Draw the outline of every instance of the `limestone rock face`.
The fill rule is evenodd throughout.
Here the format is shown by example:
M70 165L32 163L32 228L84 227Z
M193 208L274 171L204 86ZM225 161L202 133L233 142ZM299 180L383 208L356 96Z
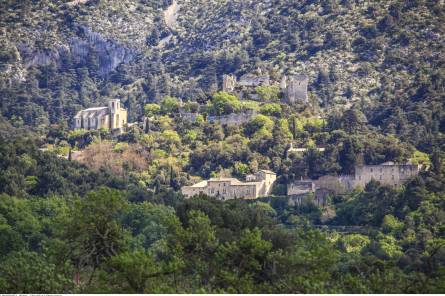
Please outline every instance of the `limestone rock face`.
M54 45L54 47L41 50L24 44L19 44L17 47L22 58L24 67L27 68L37 65L44 66L53 63L57 65L61 64L64 57L69 57L74 61L78 63L84 63L90 55L95 55L99 66L98 74L103 77L113 70L122 63L129 63L137 54L136 50L122 45L115 41L104 37L100 34L95 32L90 28L79 24L78 29L78 34L68 39L65 44Z

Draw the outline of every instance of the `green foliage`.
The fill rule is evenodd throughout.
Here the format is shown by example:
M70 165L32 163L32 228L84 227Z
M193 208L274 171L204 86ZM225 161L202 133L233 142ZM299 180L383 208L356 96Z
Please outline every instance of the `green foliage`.
M342 236L341 241L342 246L347 253L354 253L359 254L362 250L364 248L370 244L370 239L366 236L358 234L352 234L348 235Z
M260 130L271 131L274 123L273 122L268 116L263 115L259 115L255 116L249 123L246 129L247 133L250 135L254 134Z
M161 102L161 109L164 114L168 114L175 113L177 112L179 107L179 103L178 99L173 97L167 96Z
M113 280L112 285L114 284L119 291L123 293L144 293L155 292L154 288L157 286L153 282L161 276L170 272L167 266L163 266L162 262L157 262L154 256L148 252L140 251L133 252L125 252L111 258L108 264L113 272Z
M383 231L387 233L390 233L394 235L400 234L404 227L404 223L403 222L398 220L397 218L392 215L386 215L383 220L382 227Z
M248 165L241 162L235 162L234 167L234 173L238 176L243 176L247 175L250 171L250 169Z
M255 88L258 95L259 95L262 101L269 102L275 102L279 101L280 97L280 88L277 86L259 86Z
M60 5L46 1L7 1L0 23L5 30L0 57L0 90L2 94L0 114L0 290L9 293L103 293L439 293L444 291L444 146L444 75L441 40L443 9L438 1L408 1L390 0L384 5L375 1L229 1L182 1L174 32L170 32L159 15L172 1L92 1ZM372 182L365 189L334 197L328 208L317 208L309 195L300 206L290 206L284 196L255 201L219 201L202 196L184 201L177 190L194 180L232 171L239 178L265 167L279 174L274 193L285 195L287 184L294 179L353 173L357 164L377 164L387 161L404 162L409 161L431 167L396 190ZM117 137L105 131L69 130L70 120L80 109L103 105L107 98L120 98L129 112L129 122L135 122L144 115L154 118L146 135L136 127ZM285 74L308 69L310 106L277 104L282 94L276 84ZM217 91L223 74L243 74L270 75L273 85L241 90L245 98L257 92L262 102L239 100L236 96ZM251 109L261 113L249 123L238 126L222 126L204 121L206 115L222 115ZM96 158L103 158L104 165L84 153L84 164L59 158L55 154L67 155L68 151L93 150L99 138L109 140L116 149L111 159L100 146ZM143 160L137 171L132 164L116 172L109 168L123 159ZM180 107L190 112L202 112L193 123L175 118ZM293 146L310 148L306 153L285 155L292 138ZM79 41L85 54L59 48L74 46ZM334 226L347 232L332 240ZM110 26L110 20L121 20L122 26ZM320 232L312 224L326 224ZM115 189L98 189L105 185ZM245 19L253 21L245 27ZM180 99L189 102L180 106Z
M416 150L410 160L414 164L420 165L424 165L429 167L431 164L430 158L429 157L426 153Z
M237 97L233 95L223 92L218 92L213 95L211 103L211 110L215 115L219 115L228 114L239 111L241 107L241 103Z
M72 285L69 275L61 273L54 264L50 263L45 257L34 252L24 251L11 252L3 261L0 267L0 289L7 293L61 293L71 291L70 289Z
M74 205L73 214L67 222L64 238L69 241L73 258L80 266L87 264L95 268L104 262L109 258L116 255L125 248L124 239L124 233L117 220L118 216L122 214L127 205L125 200L121 193L115 190L102 188L87 194L82 202L77 201Z
M274 116L280 116L282 111L281 105L277 103L267 103L269 104L265 104L261 107L260 112L265 115Z
M152 117L159 114L161 110L161 106L157 105L159 104L152 103L150 104L146 104L144 107L144 112L145 116L150 117Z

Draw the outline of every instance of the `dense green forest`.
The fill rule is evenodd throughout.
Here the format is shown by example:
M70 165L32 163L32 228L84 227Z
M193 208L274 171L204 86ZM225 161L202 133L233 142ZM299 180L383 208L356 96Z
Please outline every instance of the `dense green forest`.
M110 176L105 169L97 172L75 162L59 158L50 152L41 152L36 148L34 135L25 130L16 130L3 122L0 137L2 194L0 198L0 234L1 238L0 291L8 293L58 293L83 292L112 293L211 292L339 293L381 293L424 292L439 293L444 290L445 230L445 195L443 158L433 161L431 170L412 180L400 191L371 182L365 189L337 197L330 207L337 215L323 219L323 211L309 202L296 206L289 206L285 197L274 197L251 201L236 200L224 202L201 196L185 200L170 187L161 185L158 192L144 191L140 183L127 176ZM333 231L336 225L355 226L353 231ZM313 228L321 223L325 229Z
M233 0L149 0L25 1L7 0L0 3L0 260L0 293L443 293L445 289L445 73L444 61L445 9L442 1L416 0L363 1L353 0L267 0L255 1ZM289 204L285 186L295 179L352 174L356 165L388 162L424 164L422 172L397 189L374 182L346 194L330 195L327 206L319 207L312 203L310 196L299 205ZM210 177L231 176L242 179L262 168L278 173L272 196L253 200L219 201L203 195L184 200L179 188ZM258 100L245 100L220 90L223 74L243 75L265 73L278 82L283 75L303 73L309 77L309 105L282 103L277 87L257 87ZM120 135L106 131L71 130L72 118L80 109L104 105L109 98L119 98L129 113L129 123L149 118L149 126L133 125ZM250 121L235 126L208 122L208 116L243 112L250 110L256 114ZM199 113L193 122L180 115L180 111ZM287 155L290 144L308 151ZM168 15L168 7L178 3L178 15Z

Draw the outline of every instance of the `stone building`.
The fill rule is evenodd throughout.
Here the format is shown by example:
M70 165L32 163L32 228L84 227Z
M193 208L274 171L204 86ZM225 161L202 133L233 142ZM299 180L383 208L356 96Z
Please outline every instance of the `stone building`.
M191 186L186 186L181 189L182 194L187 198L201 194L205 194L209 196L214 197L220 200L241 199L255 199L261 197L270 195L272 190L273 185L276 179L276 173L266 170L262 170L254 174L246 177L246 182L242 182L235 178L212 178L198 183Z
M108 101L108 107L98 107L90 108L83 110L79 111L74 118L74 129L78 129L97 130L102 128L107 129L113 130L117 129L121 129L126 126L127 122L127 110L121 107L121 103L119 99L112 99Z
M287 194L289 197L289 204L293 205L301 203L311 192L314 195L313 202L318 205L326 205L328 196L342 194L357 188L362 188L374 179L385 185L397 187L401 186L405 182L409 179L418 175L422 167L418 165L408 164L395 164L392 162L388 162L378 165L370 165L356 166L354 175L328 176L323 176L316 180L297 180L287 185Z
M284 95L284 100L288 103L293 104L297 102L309 103L308 96L308 90L307 92L309 80L308 76L301 74L298 75L284 76L280 84L280 87Z
M373 165L355 166L354 182L354 187L363 187L372 180L376 180L383 184L397 187L401 185L409 179L418 175L421 169L421 165L405 164L395 164L392 162L388 162L378 165Z
M332 191L317 184L317 181L311 180L305 179L307 180L297 180L287 185L287 194L289 198L288 203L289 205L293 206L302 204L304 200L309 200L314 203L318 206L325 206L328 204L327 200L328 196L332 195Z
M315 191L315 183L311 180L298 180L288 184L287 189L287 195L290 196L295 195L295 196L299 195L303 195Z
M308 94L308 87L309 79L307 75L302 74L286 76L282 76L281 82L271 80L269 75L259 75L247 74L238 79L233 75L223 75L222 89L223 91L236 94L238 97L258 100L259 96L255 93L255 88L259 86L279 85L283 96L282 101L292 104L297 103L302 103L306 104L309 103Z

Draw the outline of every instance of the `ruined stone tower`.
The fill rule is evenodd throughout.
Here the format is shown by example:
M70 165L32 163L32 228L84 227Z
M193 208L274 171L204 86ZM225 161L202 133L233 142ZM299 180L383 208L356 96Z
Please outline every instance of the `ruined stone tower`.
M297 102L308 103L308 95L307 91L308 85L309 80L307 76L303 74L297 75L292 75L288 77L287 76L283 77L282 82L281 80L280 86L284 94L284 98L287 102L292 104Z
M223 75L223 81L222 90L225 92L233 92L236 86L236 77L233 75Z

